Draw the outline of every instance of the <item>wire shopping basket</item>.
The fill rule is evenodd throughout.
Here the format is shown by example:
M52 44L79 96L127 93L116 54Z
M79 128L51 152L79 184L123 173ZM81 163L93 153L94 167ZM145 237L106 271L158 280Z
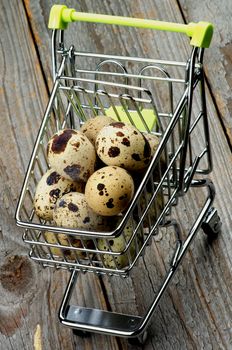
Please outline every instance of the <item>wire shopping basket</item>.
M220 220L216 209L212 207L215 191L212 182L205 177L212 169L212 164L204 85L203 59L204 49L209 47L213 31L212 25L206 22L192 23L187 25L122 17L81 13L62 5L54 5L50 12L49 27L53 29L52 42L52 56L54 84L30 160L16 211L16 223L25 229L23 236L24 241L30 245L30 257L45 267L52 267L70 270L71 275L59 313L60 319L62 323L75 329L127 337L137 337L143 334L158 303L195 235L200 227L213 238L220 230ZM48 159L49 145L54 138L62 136L67 144L70 137L85 126L90 120L98 118L99 124L104 116L111 117L121 137L124 125L129 124L142 135L145 145L149 144L150 158L143 170L131 169L130 175L133 179L134 193L126 208L117 215L109 217L100 217L98 228L85 225L73 227L63 223L57 225L52 218L41 217L35 209L35 197L41 178L46 177L47 186L57 184L62 177L54 171ZM144 253L153 236L157 235L160 226L174 226L176 242L169 270L144 317L114 313L96 309L75 306L68 304L79 272L90 272L126 277ZM122 25L184 33L191 38L192 51L186 62L94 53L78 51L72 44L68 49L65 45L64 32L69 22L82 21ZM172 218L172 207L178 208L179 198L185 195L191 187L206 187L208 192L205 202L186 238L182 238L178 222ZM55 209L58 205L77 213L78 209L71 200L69 204L60 198L62 190L50 187L50 203ZM196 113L192 113L195 95L200 97L200 110ZM71 178L80 171L81 166L77 169L67 165ZM199 129L203 137L204 143L195 145ZM72 196L76 189L70 185L65 193ZM98 162L96 172L107 165ZM129 140L124 138L124 143L128 148ZM85 216L84 224L92 220ZM91 177L89 172L86 176L86 182ZM98 191L103 196L103 186ZM161 101L165 95L165 106ZM148 143L155 139L155 144ZM88 154L83 159L87 162Z

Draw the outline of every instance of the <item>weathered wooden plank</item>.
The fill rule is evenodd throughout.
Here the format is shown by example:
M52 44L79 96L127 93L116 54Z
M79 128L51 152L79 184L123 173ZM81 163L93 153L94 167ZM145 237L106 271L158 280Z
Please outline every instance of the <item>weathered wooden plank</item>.
M231 278L231 243L229 236L225 234L211 246L207 245L204 239L198 238L177 274L174 281L162 300L152 323L152 336L145 348L150 349L158 348L165 349L191 349L212 348L229 349L231 341L231 307L229 297L231 293L231 286L228 282ZM81 24L70 32L70 40L82 49L104 52L119 52L126 55L130 51L134 55L168 58L173 57L177 60L185 60L186 54L189 50L187 38L172 35L154 34L150 32L129 30L128 28L118 31L115 27L112 31L99 26ZM164 264L170 251L171 239L169 234L159 235L159 240L153 243L151 248L147 248L147 253L144 259L140 261L139 268L133 271L132 278L120 284L117 279L108 281L104 278L106 289L111 307L122 312L144 312L151 299L165 269ZM231 225L230 214L230 207L228 203L227 189L231 186L230 176L231 170L231 155L209 94L207 92L211 131L211 138L213 142L213 153L215 161L215 169L212 178L216 185L218 193L216 204L221 214L223 221L223 231L228 232ZM125 3L119 0L116 5L113 1L97 1L93 2L86 1L79 4L78 10L161 19L180 22L182 19L177 4L170 1L160 2L149 1L145 3L141 1L129 1ZM38 48L47 77L50 70L47 56L49 44L47 40L49 35L46 28L50 2L26 2L26 9L30 16L36 39L39 43ZM176 215L180 218L184 229L188 229L190 223L195 217L197 209L203 200L202 195L198 193L185 200ZM124 349L131 348L123 339L121 343ZM70 1L66 4L71 7L75 7L76 3ZM141 276L146 277L146 281L141 281ZM225 169L223 176L221 176L221 169Z
M2 32L0 41L2 49L0 61L1 78L0 97L1 126L0 131L1 146L0 155L0 216L1 220L0 229L1 244L0 249L0 293L1 297L0 308L0 348L8 350L34 349L34 335L38 324L41 328L43 349L75 349L98 348L119 349L115 338L93 337L88 341L74 338L71 331L61 326L57 318L58 309L69 275L60 271L56 272L49 269L41 270L38 265L31 262L27 257L28 248L22 243L22 231L15 226L14 215L16 205L24 175L48 97L46 87L25 12L22 2L14 1L8 2L4 0L1 4L1 12L0 16ZM104 298L101 293L98 280L92 281L90 276L84 279L80 278L80 285L85 291L89 290L88 294L94 292L96 304L100 307L105 307ZM75 298L81 304L84 294Z
M187 22L202 20L208 21L213 23L215 28L214 31L214 35L211 47L211 52L206 53L206 64L205 66L209 84L213 95L217 103L218 111L224 125L227 134L231 145L232 137L232 125L231 118L232 104L231 99L232 77L231 69L232 45L232 27L231 20L232 10L231 3L227 1L220 1L215 0L202 2L198 0L193 2L186 0L180 0L179 2L185 18Z

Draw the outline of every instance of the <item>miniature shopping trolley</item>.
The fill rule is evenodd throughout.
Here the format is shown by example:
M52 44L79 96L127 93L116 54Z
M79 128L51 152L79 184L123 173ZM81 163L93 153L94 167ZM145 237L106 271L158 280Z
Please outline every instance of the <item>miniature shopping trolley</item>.
M212 24L205 22L182 24L77 12L62 5L54 5L50 11L49 28L53 29L52 40L52 61L54 84L30 160L16 211L16 223L25 229L22 239L30 245L30 257L44 267L62 268L70 271L71 275L59 312L60 322L81 332L94 332L131 338L143 336L151 318L155 311L160 299L199 229L201 228L213 239L220 231L220 219L213 205L215 194L213 183L205 177L212 169L212 164L205 96L203 64L204 48L209 47L213 32ZM156 151L145 171L137 176L136 191L127 209L120 215L114 227L108 230L96 231L56 226L52 221L44 221L36 215L33 204L36 186L43 175L49 168L46 151L49 139L57 132L65 128L78 129L88 120L99 115L112 116L116 121L130 123L145 134L156 135L160 140ZM171 262L165 277L145 315L141 317L74 305L70 305L70 300L78 274L90 272L111 276L126 277L139 263L140 257L146 254L147 248L162 227L170 225L174 228L176 243L173 249ZM188 58L184 63L171 60L86 52L76 49L73 45L66 47L63 33L69 22L81 21L134 27L183 33L190 37L191 51ZM180 223L172 215L174 206L178 211L179 201L192 187L206 189L206 197L194 223L184 238L180 229ZM121 236L122 241L121 248L113 249L112 242ZM131 235L125 234L129 224ZM78 239L79 245L74 244ZM104 241L103 245L98 243Z

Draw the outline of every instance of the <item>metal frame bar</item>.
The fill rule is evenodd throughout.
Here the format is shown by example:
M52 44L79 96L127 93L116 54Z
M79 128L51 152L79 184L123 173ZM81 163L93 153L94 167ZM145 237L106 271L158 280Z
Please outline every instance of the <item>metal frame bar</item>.
M59 318L61 323L72 328L93 332L116 336L127 337L137 337L145 331L156 309L159 302L182 260L194 238L211 208L215 197L215 191L213 183L210 180L207 179L203 180L195 180L191 183L193 187L206 187L208 191L208 195L202 208L189 232L187 237L184 242L181 241L180 236L180 230L178 225L175 221L168 224L173 224L177 235L179 244L177 245L170 268L165 277L160 287L151 304L148 308L146 313L143 317L139 316L121 314L92 308L70 305L70 300L77 281L78 273L75 269L72 271L59 311Z
M101 333L125 337L135 337L141 335L147 327L156 309L159 302L189 247L201 226L211 210L215 194L214 186L210 180L193 180L194 175L198 172L204 174L209 173L212 168L212 159L209 141L209 130L207 117L204 81L204 73L202 67L204 50L194 47L188 63L154 59L78 52L72 47L66 51L64 44L64 31L54 30L52 36L52 69L54 85L48 105L37 137L21 192L16 212L16 221L19 226L26 227L23 240L32 246L30 257L46 266L69 269L72 271L60 308L59 315L60 320L64 325L81 330ZM37 155L49 116L53 107L55 115L62 105L65 118L62 124L59 118L55 121L57 130L67 124L69 118L70 125L74 127L74 110L78 108L78 115L82 113L84 108L89 108L93 111L104 108L102 104L97 107L97 102L101 93L110 100L118 95L98 90L98 84L117 87L126 89L126 93L117 97L126 111L126 100L133 102L143 122L143 117L135 103L150 103L156 112L158 119L165 117L170 118L167 128L163 131L163 137L155 156L151 162L139 186L135 196L122 221L113 232L102 232L82 231L60 227L52 227L41 221L37 223L32 222L34 215L34 209L29 214L23 200L28 196L28 200L33 202L32 195L28 184L31 177L36 185L36 175L33 170L36 161L38 165L38 172L43 173L43 167ZM78 267L83 272L92 272L113 275L121 275L129 272L133 267L153 234L157 233L158 225L174 225L176 237L176 246L169 269L159 289L143 317L123 314L91 308L70 305L71 297L77 281L78 273ZM82 237L91 238L95 243L95 250L87 249L83 243L83 248L72 247L75 254L80 250L85 252L92 263L91 253L100 254L101 263L103 264L102 254L112 255L113 259L124 252L100 251L97 247L96 238L105 238L116 237L121 233L139 201L141 194L145 191L149 181L152 181L153 194L149 200L145 195L145 208L133 230L133 235L127 244L125 250L128 254L129 264L127 271L118 269L116 264L115 270L94 266L88 266L81 262L77 255L75 263L70 263L63 252L63 260L55 260L51 248L70 249L70 247L61 244L57 235L57 244L49 243L43 231L52 229L53 234L58 233L73 235L79 234L82 243ZM178 223L174 221L165 221L165 215L170 213L171 207L177 204L178 197L184 195L190 187L206 187L208 191L207 198L185 240L183 241ZM171 109L170 113L157 112L151 92L141 87L128 84L130 78L140 80L163 81L169 83L169 90ZM205 138L205 147L195 160L191 159L191 145L190 140L192 131L202 118ZM154 184L153 171L161 159L162 154L166 151L166 144L171 137L173 157L161 177L156 188ZM165 177L167 177L168 199L165 205L162 196L163 206L162 210L153 227L149 215L149 210L159 191L163 192L165 185ZM141 229L147 213L149 230L142 246L136 241L136 256L134 260L130 256L129 246ZM98 58L103 60L95 70L75 69L75 57ZM191 127L191 122L193 91L199 82L201 91L201 110ZM174 111L173 108L172 83L179 83L184 85L184 91ZM186 80L169 76L163 66L171 66L186 69ZM138 74L128 73L120 62L137 62L145 64ZM97 94L94 104L88 99L89 106L84 104L77 99L76 92ZM115 63L122 68L123 73L107 72L100 69L104 63ZM125 78L125 84L113 83L97 79L97 75ZM156 68L164 73L164 77L143 75L143 71L149 67ZM61 101L56 95L58 89L65 91L69 105L65 109ZM207 170L198 169L198 165L201 159L206 153L209 166ZM179 130L179 144L175 149L173 131L177 124ZM80 82L95 84L95 90L85 89L76 84ZM76 73L93 74L95 79L76 77ZM50 254L48 258L44 258L40 252L44 245ZM132 88L138 92L137 98L132 98L127 91ZM189 151L191 166L186 170L186 158ZM173 188L170 171L175 168ZM21 219L20 211L24 211L27 221ZM180 155L180 167L176 167L176 160ZM142 98L142 92L147 94L149 99ZM176 169L179 173L179 179L175 173ZM60 81L65 82L61 87ZM45 242L40 241L41 236ZM41 230L39 233L33 230ZM72 92L74 97L70 97Z

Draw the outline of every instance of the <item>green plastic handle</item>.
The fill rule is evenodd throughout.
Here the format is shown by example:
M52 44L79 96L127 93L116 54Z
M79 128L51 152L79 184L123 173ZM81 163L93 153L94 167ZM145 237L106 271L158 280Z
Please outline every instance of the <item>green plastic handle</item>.
M183 33L191 38L190 44L197 47L208 48L210 45L213 33L213 25L207 22L203 22L184 24L143 19L127 17L96 14L80 12L76 12L75 9L70 9L63 5L53 5L51 9L50 14L48 26L51 29L67 29L68 23L78 21L98 23L111 24L117 25L151 29L174 32Z

